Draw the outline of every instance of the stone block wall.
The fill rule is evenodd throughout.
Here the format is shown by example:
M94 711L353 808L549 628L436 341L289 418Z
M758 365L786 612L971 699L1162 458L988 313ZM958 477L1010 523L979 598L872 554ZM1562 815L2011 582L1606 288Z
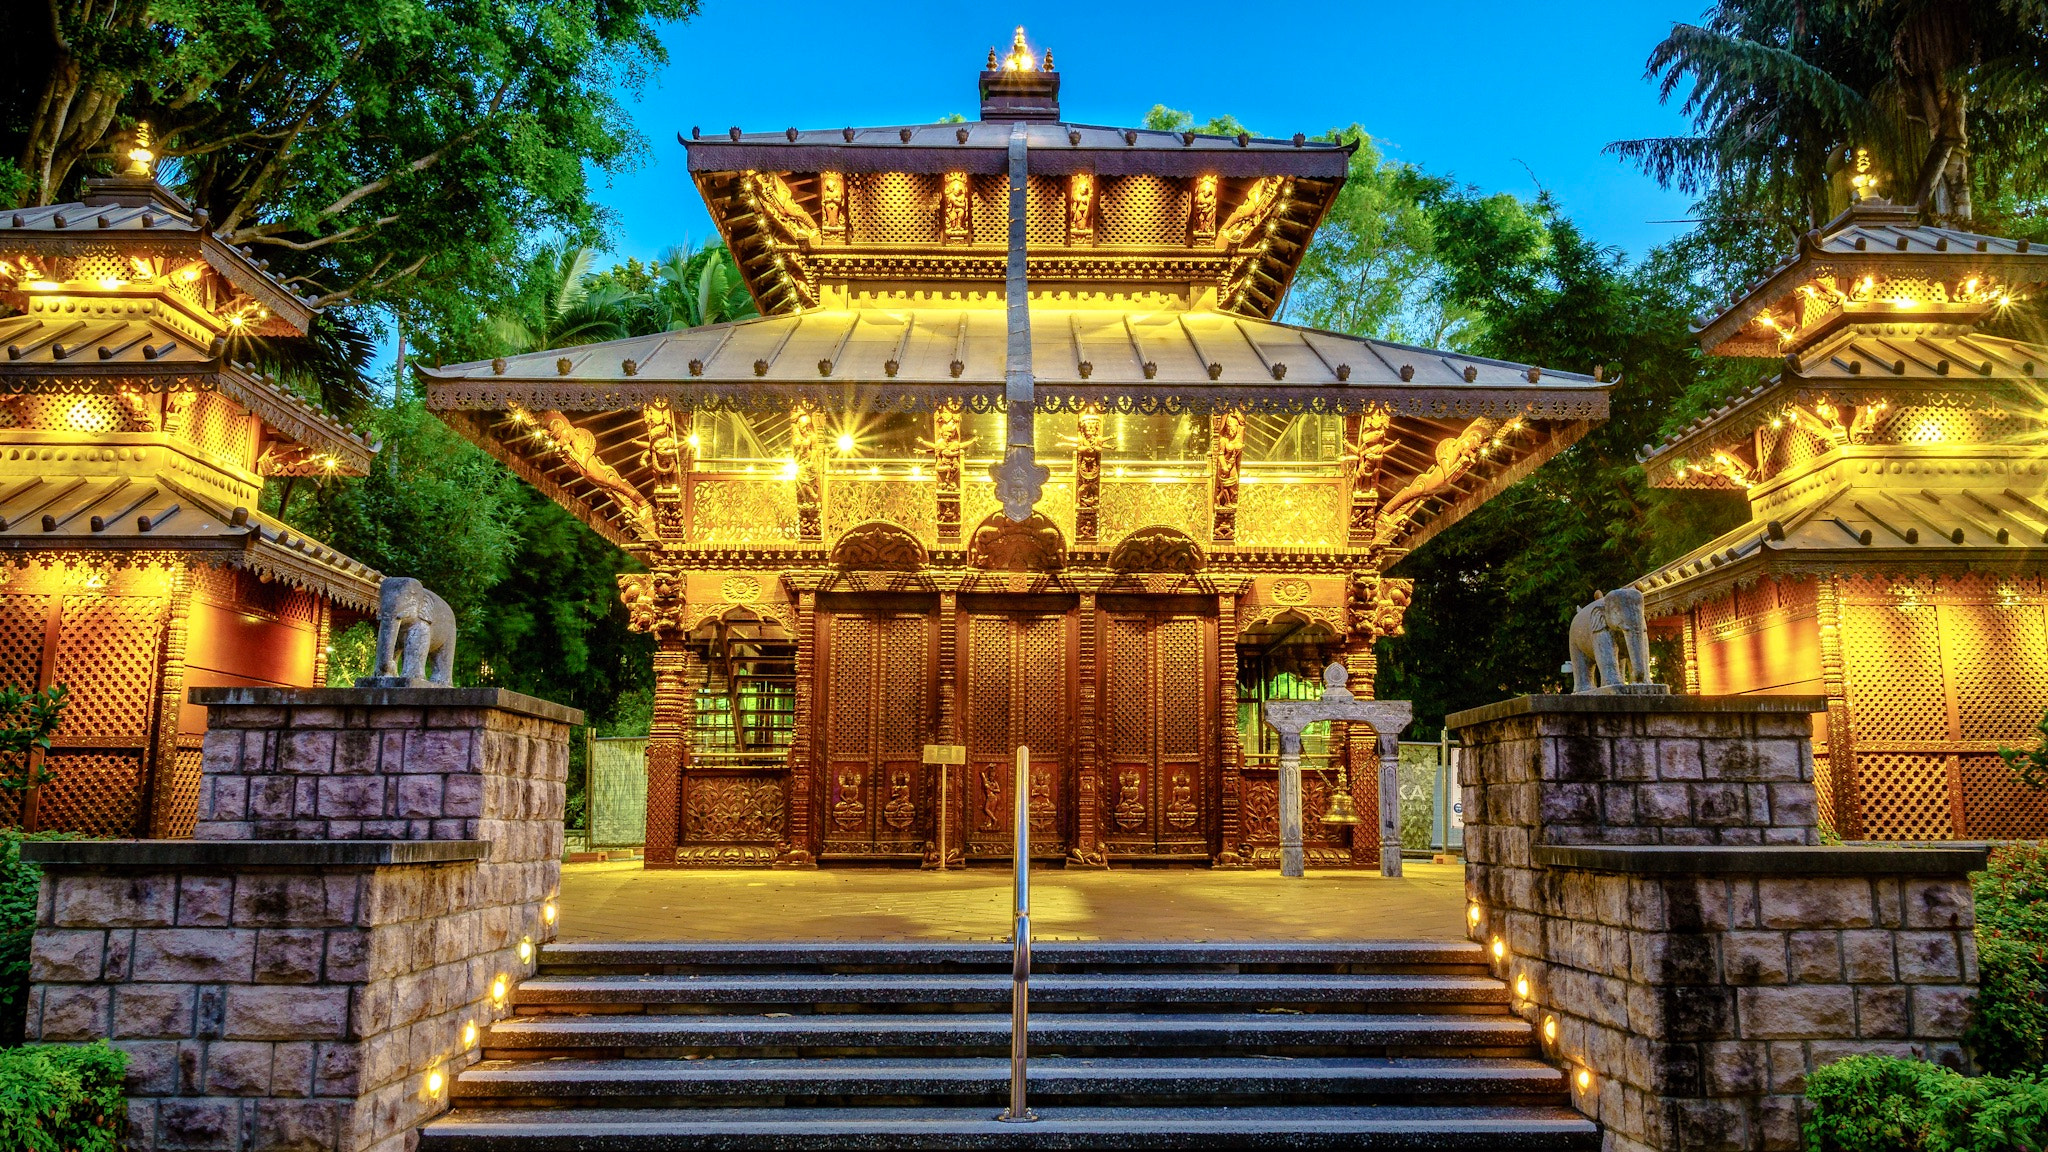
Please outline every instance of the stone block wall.
M1719 806L1707 808L1700 838L1778 834L1792 843L1687 845L1686 824L1653 824L1663 842L1635 843L1644 826L1586 822L1589 794L1606 810L1605 788L1648 786L1643 771L1673 745L1699 748L1700 784L1713 784L1716 764L1810 765L1810 751L1744 751L1742 731L1769 746L1807 723L1804 697L1607 697L1589 709L1572 697L1534 697L1451 716L1446 722L1468 746L1463 768L1471 928L1515 993L1514 1009L1537 1025L1548 1055L1571 1072L1575 1104L1604 1125L1608 1152L1660 1149L1798 1149L1804 1077L1816 1067L1855 1053L1882 1053L1962 1064L1960 1039L1977 976L1969 872L1983 867L1983 850L1814 847L1810 784L1806 823L1729 824ZM1773 821L1786 811L1765 791ZM1787 782L1743 780L1746 789Z
M1459 714L1471 781L1466 799L1469 847L1475 815L1491 835L1562 844L1817 844L1818 838L1811 741L1811 712L1825 710L1824 698L1796 696L1733 697L1584 695L1531 696ZM1502 844L1495 857L1520 857L1521 850Z
M46 871L34 948L28 1036L55 1042L106 1037L130 1055L131 1149L318 1149L339 1152L403 1152L417 1126L446 1107L446 1082L476 1055L474 1036L504 1011L504 992L530 973L538 946L553 935L570 724L581 720L575 711L497 690L328 690L200 689L192 695L211 709L204 786L209 839L26 845ZM378 814L398 836L370 838L372 819L322 806L334 778L375 781L403 816ZM291 797L290 815L248 819L250 795ZM375 747L374 772L336 751L365 744ZM245 823L274 839L224 838ZM325 770L307 748L329 749Z

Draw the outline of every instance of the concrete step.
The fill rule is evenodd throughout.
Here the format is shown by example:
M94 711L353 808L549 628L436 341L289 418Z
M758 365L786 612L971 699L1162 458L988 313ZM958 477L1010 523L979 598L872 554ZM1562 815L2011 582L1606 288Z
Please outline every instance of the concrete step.
M539 959L540 975L776 971L1009 971L1012 950L1008 943L906 942L833 942L560 943L543 946ZM1468 940L1377 940L1349 942L1035 942L1033 960L1035 972L1120 969L1290 972L1488 974L1484 949Z
M758 1015L619 1014L524 1016L497 1021L484 1036L483 1052L489 1058L746 1056L991 1056L1008 1054L1010 1039L1009 1014L879 1013ZM1033 1056L1122 1054L1177 1055L1243 1054L1381 1057L1528 1057L1536 1054L1535 1034L1528 1022L1505 1013L1269 1013L1223 1012L1164 1015L1101 1012L1034 1015L1028 1024Z
M992 973L767 973L759 974L538 976L522 982L512 999L517 1010L732 1010L771 1006L803 1011L856 1010L877 1006L914 1010L973 1011L1008 1007L1012 986L1008 975ZM1030 1001L1034 1014L1150 1009L1177 1012L1264 1007L1357 1011L1428 1006L1439 1011L1498 1010L1509 1003L1505 983L1490 977L1419 974L1389 975L1146 972L1138 973L1042 973L1031 978Z
M493 1060L466 1069L455 1080L452 1093L459 1104L638 1107L749 1103L810 1104L897 1102L1001 1106L1008 1099L1009 1060L990 1058L629 1059ZM1225 1104L1422 1103L1456 1097L1459 1103L1555 1104L1565 1087L1562 1072L1536 1060L1234 1057L1038 1057L1029 1066L1029 1094L1045 1104Z
M461 1108L423 1128L418 1152L669 1152L801 1148L808 1152L879 1149L1168 1149L1234 1146L1311 1149L1547 1150L1585 1152L1600 1147L1597 1126L1568 1109L1557 1107L1487 1106L1365 1106L1332 1107L1161 1108L1050 1106L1036 1109L1037 1122L1018 1124L999 1122L990 1108L825 1108L545 1109Z

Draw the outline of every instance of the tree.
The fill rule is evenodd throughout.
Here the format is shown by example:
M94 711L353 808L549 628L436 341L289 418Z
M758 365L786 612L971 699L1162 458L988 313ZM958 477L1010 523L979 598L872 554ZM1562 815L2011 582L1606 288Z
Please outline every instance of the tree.
M1979 191L2040 194L2045 169L2038 142L2048 118L2048 84L2040 65L2048 41L2039 0L1720 0L1702 25L1677 24L1647 61L1664 101L1686 87L1682 110L1694 121L1694 136L1620 141L1608 150L1638 164L1661 183L1692 193L1721 192L1717 206L1769 217L1799 216L1805 228L1817 227L1838 211L1852 189L1846 168L1860 150L1872 162L1864 177L1893 198L1960 219L1971 219Z
M590 273L595 254L587 247L565 242L542 247L532 255L510 299L489 317L485 327L485 351L503 356L617 339L626 335L631 292L616 284L598 282Z
M688 244L672 248L649 266L631 258L599 277L599 281L629 292L627 327L634 335L679 330L754 316L759 312L724 242L711 241L692 252Z
M642 148L616 95L665 59L656 25L693 14L696 0L502 0L486 6L463 0L48 0L0 6L0 56L7 64L0 141L15 157L13 184L30 203L48 203L69 194L79 173L94 167L116 133L138 120L151 124L167 178L210 214L213 227L272 261L292 286L330 304L405 298L417 323L487 285L524 237L538 233L590 234L600 220L588 197L586 170L618 170Z

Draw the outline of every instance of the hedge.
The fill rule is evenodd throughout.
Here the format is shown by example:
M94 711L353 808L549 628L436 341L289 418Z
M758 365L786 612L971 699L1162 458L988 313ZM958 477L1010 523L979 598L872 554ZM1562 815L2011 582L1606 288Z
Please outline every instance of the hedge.
M2048 1067L2048 844L2017 843L2000 846L1993 853L1986 872L1977 876L1974 886L1981 982L1965 1042L1984 1071L1996 1075L2038 1072Z
M1952 1070L1925 1062L1888 1057L1862 1056L1848 1058L1815 1071L1807 1079L1807 1100L1814 1106L1804 1127L1808 1152L2038 1152L2048 1141L2048 1085L2028 1075L2011 1078L1963 1076Z
M20 1043L29 981L29 966L42 870L20 859L20 846L24 840L73 839L69 833L39 833L25 835L18 830L0 829L0 1048Z
M117 1152L125 1135L126 1107L122 1084L127 1058L101 1040L89 1045L32 1045L0 1050L0 1147L16 1152Z

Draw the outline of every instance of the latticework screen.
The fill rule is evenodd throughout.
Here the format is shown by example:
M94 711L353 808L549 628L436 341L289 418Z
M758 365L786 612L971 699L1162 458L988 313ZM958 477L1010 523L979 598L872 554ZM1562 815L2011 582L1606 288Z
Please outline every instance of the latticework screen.
M1103 178L1100 185L1096 229L1098 244L1108 246L1181 246L1187 242L1189 212L1187 191L1182 185L1153 174Z
M135 835L141 784L141 757L130 753L52 753L45 762L55 779L38 787L37 820L39 827L72 831L91 836L118 837Z
M1979 755L1959 756L1964 835L1973 839L2048 839L2048 792L2029 788L2022 784L1998 755Z
M202 751L197 748L180 748L175 753L173 762L158 785L155 810L152 814L152 835L164 838L187 838L193 834L200 794Z
M933 175L906 173L858 173L849 175L850 225L853 243L921 245L939 241L939 180Z

